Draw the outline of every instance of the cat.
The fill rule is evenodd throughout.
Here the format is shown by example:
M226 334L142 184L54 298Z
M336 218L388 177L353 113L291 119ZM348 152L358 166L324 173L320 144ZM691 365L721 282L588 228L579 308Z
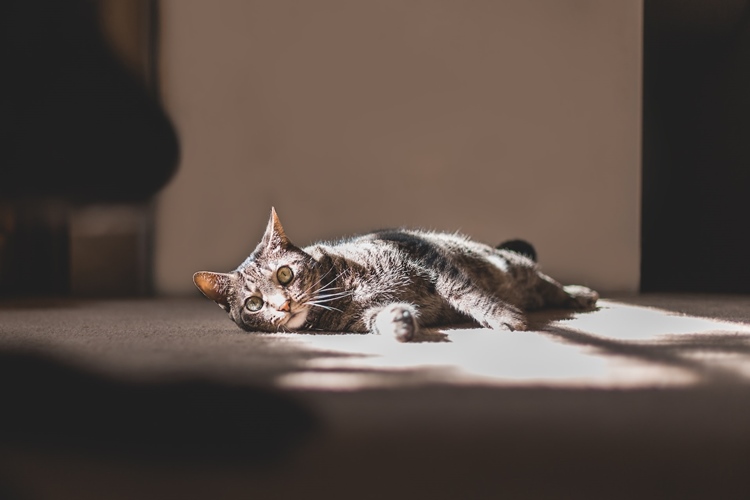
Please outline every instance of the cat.
M496 248L476 242L457 234L405 229L378 231L330 243L318 243L302 248L295 246L286 235L274 208L261 242L240 266L232 273L197 272L192 279L203 294L224 309L235 323L244 330L264 332L315 330L333 332L373 333L390 335L403 342L412 340L420 329L473 322L495 330L523 330L527 328L524 312L542 308L594 309L599 296L594 290L578 285L563 286L538 270L533 246L521 240L514 240Z

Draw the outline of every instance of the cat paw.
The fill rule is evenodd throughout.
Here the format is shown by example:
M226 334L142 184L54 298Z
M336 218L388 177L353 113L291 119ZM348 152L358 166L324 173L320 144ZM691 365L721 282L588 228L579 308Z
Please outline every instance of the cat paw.
M418 327L416 320L416 313L410 306L403 304L394 304L383 309L377 316L375 320L376 331L381 334L394 336L399 342L407 342L413 339Z
M527 323L521 314L512 314L508 313L496 318L492 318L481 322L482 326L495 330L504 331L523 331L527 330Z
M575 309L588 310L594 309L599 298L599 294L595 291L587 287L578 285L569 285L564 287L565 292L568 294L570 306Z

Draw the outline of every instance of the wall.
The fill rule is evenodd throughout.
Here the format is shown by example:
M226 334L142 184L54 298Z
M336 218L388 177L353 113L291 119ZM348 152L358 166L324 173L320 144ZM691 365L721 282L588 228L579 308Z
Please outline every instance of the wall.
M588 284L603 290L636 290L639 276L640 106L642 1L558 0L463 1L239 0L162 0L161 76L165 103L178 128L182 146L181 171L158 199L155 272L157 290L166 294L191 292L194 270L231 271L258 242L272 205L277 208L288 235L298 244L389 226L417 226L461 232L493 244L512 237L524 237L536 245L544 269L561 281Z

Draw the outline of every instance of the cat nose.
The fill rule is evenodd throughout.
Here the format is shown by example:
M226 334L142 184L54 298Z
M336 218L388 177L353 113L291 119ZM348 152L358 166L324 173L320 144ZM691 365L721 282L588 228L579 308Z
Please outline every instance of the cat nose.
M279 306L277 306L277 310L280 311L285 312L289 312L290 310L290 301L288 300L287 299L284 303Z

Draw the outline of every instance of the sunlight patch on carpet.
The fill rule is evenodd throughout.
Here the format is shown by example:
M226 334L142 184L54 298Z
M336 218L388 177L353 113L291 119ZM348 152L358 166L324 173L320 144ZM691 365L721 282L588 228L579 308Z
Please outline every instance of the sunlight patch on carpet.
M711 340L726 339L729 334L736 341L746 342L750 350L750 326L742 324L677 314L663 310L602 300L600 310L575 315L569 319L551 321L536 331L518 332L498 332L480 328L442 330L446 341L399 343L390 338L374 335L289 335L294 342L314 350L329 352L337 355L312 357L297 371L282 375L276 383L287 388L346 390L379 387L432 384L579 387L656 387L695 384L713 378L719 380L744 379L750 381L750 370L739 368L738 360L710 352ZM750 355L746 354L741 360L746 365Z

